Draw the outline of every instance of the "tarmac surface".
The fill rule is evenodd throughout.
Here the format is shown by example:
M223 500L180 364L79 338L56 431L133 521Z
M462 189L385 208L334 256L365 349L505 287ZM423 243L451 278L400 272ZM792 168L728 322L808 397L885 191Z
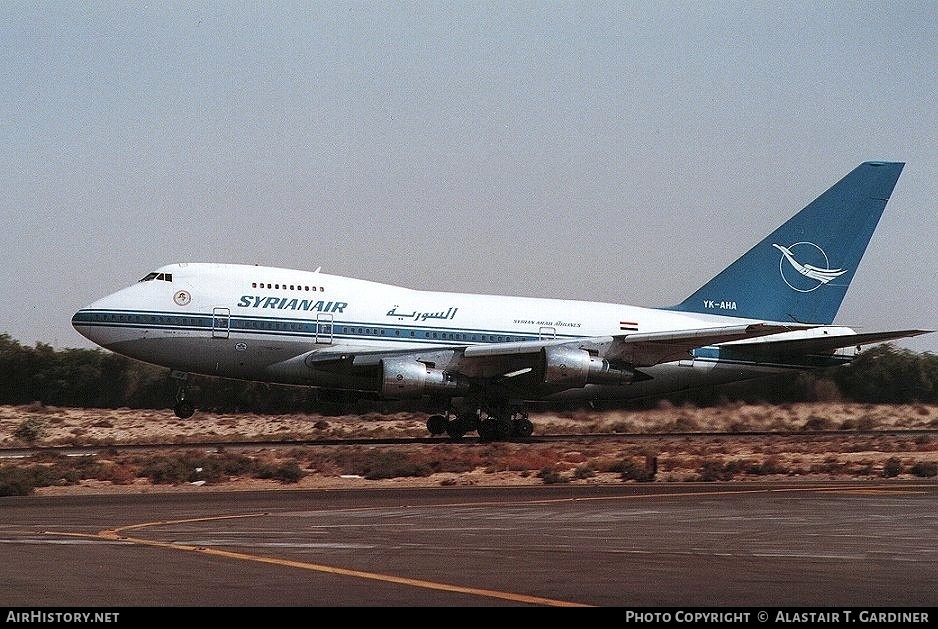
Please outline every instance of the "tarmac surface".
M399 607L584 606L643 608L738 608L774 610L793 607L905 608L928 611L938 600L938 482L890 481L873 482L707 483L625 483L615 486L546 486L507 488L445 487L424 489L216 492L0 497L0 608L109 611L135 607Z

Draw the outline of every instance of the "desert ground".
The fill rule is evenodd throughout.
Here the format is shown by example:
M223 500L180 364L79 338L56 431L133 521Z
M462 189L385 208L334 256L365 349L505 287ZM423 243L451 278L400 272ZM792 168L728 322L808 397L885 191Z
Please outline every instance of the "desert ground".
M938 463L938 433L938 405L876 405L833 402L817 404L754 405L732 404L709 408L662 405L652 410L620 410L601 412L531 413L536 435L570 435L568 440L539 443L478 443L470 439L455 444L444 436L434 443L321 445L307 443L335 439L377 439L427 437L424 415L407 413L352 416L225 414L201 412L182 421L167 410L55 408L38 404L0 407L0 449L52 446L105 446L96 456L100 467L110 473L37 488L35 494L278 489L475 485L496 486L566 482L576 483L667 482L786 479L833 479L934 478ZM288 464L299 473L287 480L234 473L189 482L169 481L145 473L147 452L163 457L192 444L214 444L220 442L242 444L225 448L271 466ZM37 455L27 459L0 459L0 467L32 465L57 458ZM385 475L366 472L386 463L390 454L401 471ZM616 438L596 440L587 437L595 433L616 433ZM221 456L208 446L201 456ZM651 473L643 479L635 471ZM120 447L137 445L131 452Z

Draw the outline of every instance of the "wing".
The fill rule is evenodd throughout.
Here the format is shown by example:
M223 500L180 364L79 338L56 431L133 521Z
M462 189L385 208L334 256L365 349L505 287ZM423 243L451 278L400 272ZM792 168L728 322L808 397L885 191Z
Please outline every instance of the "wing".
M501 384L550 392L592 384L625 384L648 377L637 369L691 357L695 348L721 343L751 339L778 333L806 329L813 326L756 323L732 326L661 332L638 333L574 339L554 339L473 345L436 346L425 349L394 350L348 346L334 346L304 353L270 367L270 371L280 376L305 374L311 383L315 373L358 378L360 382L372 382L381 393L389 395L460 391L468 387Z
M627 364L632 367L647 367L662 363L692 357L692 349L725 342L756 338L777 333L806 329L812 326L758 323L756 324L661 332L635 333L602 337L586 337L575 340L536 341L470 346L463 350L464 362L469 363L480 358L506 357L519 354L532 354L557 348L585 350L613 363Z

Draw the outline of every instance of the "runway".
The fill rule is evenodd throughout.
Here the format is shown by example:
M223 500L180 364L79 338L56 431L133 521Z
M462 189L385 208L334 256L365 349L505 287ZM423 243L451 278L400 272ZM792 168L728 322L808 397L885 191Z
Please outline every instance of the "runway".
M93 608L100 611L133 607L480 607L499 606L736 607L776 609L784 607L929 608L938 603L938 482L653 483L612 486L561 485L492 489L457 487L406 490L203 492L0 498L0 606L23 608Z

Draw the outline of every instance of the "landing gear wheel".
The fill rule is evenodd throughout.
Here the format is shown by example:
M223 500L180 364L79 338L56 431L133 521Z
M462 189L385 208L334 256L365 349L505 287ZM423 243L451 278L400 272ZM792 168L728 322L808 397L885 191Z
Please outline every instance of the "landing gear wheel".
M494 440L501 441L507 440L511 437L512 431L512 423L510 419L502 417L494 419Z
M433 435L440 435L447 432L447 420L445 416L439 414L435 414L428 417L426 424L428 431Z
M485 442L496 441L497 427L494 419L487 417L487 418L480 420L477 430L481 441Z
M171 371L170 376L177 381L177 387L175 399L176 403L174 410L175 415L181 419L186 419L190 417L194 414L195 408L193 404L187 400L188 386L188 374L176 371Z
M174 412L177 417L181 419L186 419L191 417L194 413L195 409L193 404L187 400L181 400L175 405Z
M456 441L461 440L466 431L463 426L462 422L457 418L447 423L446 428L446 432L450 438Z
M529 438L533 433L534 425L527 417L518 418L514 423L514 434L520 438Z

